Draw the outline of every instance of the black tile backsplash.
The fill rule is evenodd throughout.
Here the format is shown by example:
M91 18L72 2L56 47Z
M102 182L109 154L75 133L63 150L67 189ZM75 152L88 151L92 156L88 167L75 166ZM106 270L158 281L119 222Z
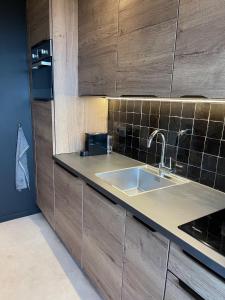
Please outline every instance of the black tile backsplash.
M176 102L174 101L155 101L109 100L109 118L108 122L109 134L113 135L113 145L114 151L152 165L158 164L160 160L161 150L161 139L159 135L148 150L147 145L147 137L156 129L161 129L165 136L166 140L166 162L169 163L171 157L174 169L177 174L225 192L225 127L224 123L225 117L225 104L211 103Z

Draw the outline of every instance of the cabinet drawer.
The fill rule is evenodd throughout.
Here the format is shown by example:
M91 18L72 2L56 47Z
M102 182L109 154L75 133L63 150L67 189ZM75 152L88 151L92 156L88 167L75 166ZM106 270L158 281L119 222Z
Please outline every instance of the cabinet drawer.
M166 289L165 296L165 300L172 300L176 299L189 300L195 300L199 299L188 292L183 288L181 287L179 283L179 279L175 277L172 273L168 272L167 277Z
M125 210L120 207L120 206L112 204L109 200L88 186L84 186L83 227L83 247L82 262L84 270L90 279L97 288L104 299L112 299L116 300L121 299L122 279L123 257L125 222Z
M189 287L205 300L225 300L225 282L207 269L205 268L193 259L185 254L178 246L171 242L171 246L169 259L169 263L168 267L171 272L175 275L185 284Z
M59 166L55 163L55 174L54 178L55 184L55 228L56 232L64 243L69 251L79 264L81 264L82 235L82 206L83 186L83 182L79 179L75 177Z

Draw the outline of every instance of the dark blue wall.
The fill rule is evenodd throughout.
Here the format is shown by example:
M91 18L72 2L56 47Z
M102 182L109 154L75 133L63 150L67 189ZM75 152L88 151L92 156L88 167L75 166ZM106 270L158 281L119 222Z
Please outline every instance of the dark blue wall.
M28 156L31 185L31 190L27 191L17 192L15 188L15 158L18 121L22 123L25 134L30 145L32 146L32 132L31 109L29 99L29 84L27 54L26 27L25 4L25 0L8 0L6 1L0 1L0 39L1 43L0 50L0 222L22 216L34 213L37 209L35 202L34 168L33 159L33 150L31 146Z

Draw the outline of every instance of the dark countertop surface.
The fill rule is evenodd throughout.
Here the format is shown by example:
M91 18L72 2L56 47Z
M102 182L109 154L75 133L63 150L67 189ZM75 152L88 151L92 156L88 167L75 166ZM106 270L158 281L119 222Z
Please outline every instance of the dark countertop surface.
M80 157L78 153L73 153L69 154L62 154L54 156L55 161L62 166L75 175L81 178L94 188L104 195L128 210L141 220L179 245L186 251L202 263L221 276L225 279L225 257L210 248L179 229L178 226L225 208L225 194L203 185L190 181L174 186L148 192L135 196L129 196L104 181L95 175L97 173L144 165L145 164L119 154L113 153L109 155L105 155L88 157Z

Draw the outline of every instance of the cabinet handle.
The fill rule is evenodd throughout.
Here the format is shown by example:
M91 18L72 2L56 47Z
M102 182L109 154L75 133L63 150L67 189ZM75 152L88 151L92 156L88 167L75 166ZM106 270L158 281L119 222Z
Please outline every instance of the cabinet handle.
M184 96L180 96L180 98L194 98L194 99L198 98L207 99L207 97L202 95L182 95Z
M112 204L115 205L117 205L117 203L110 199L98 190L89 184L87 183L86 182L87 186L88 186L96 192L102 196L108 201Z
M179 279L178 278L179 284L179 286L189 294L195 298L197 300L204 300L204 298L203 298L197 293L182 281Z
M149 225L145 223L135 216L132 216L135 220L148 229L152 232L156 232L156 230L154 229Z
M124 98L129 98L127 97L132 98L157 98L157 96L155 95L122 95L119 97Z

